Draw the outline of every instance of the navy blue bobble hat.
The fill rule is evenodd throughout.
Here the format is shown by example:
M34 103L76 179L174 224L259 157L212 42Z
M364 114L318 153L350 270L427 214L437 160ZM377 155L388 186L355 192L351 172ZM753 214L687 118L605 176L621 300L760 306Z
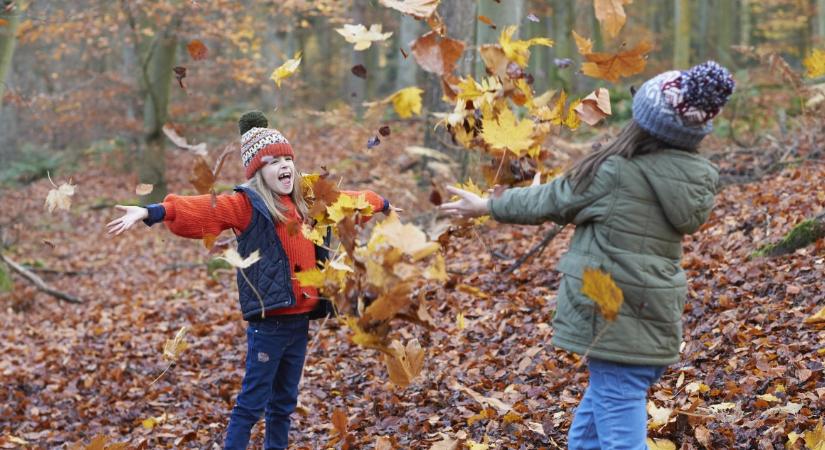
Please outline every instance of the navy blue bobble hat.
M670 71L660 74L644 83L633 97L632 111L634 120L646 131L657 138L677 148L686 149L696 148L701 140L712 131L711 121L721 110L734 90L735 83L729 71L714 61L708 61L685 71Z

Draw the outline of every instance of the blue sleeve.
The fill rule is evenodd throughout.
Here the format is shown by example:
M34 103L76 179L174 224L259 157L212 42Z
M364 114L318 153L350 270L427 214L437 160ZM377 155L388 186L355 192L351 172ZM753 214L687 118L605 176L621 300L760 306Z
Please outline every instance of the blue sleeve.
M391 207L390 203L385 197L383 200L383 207L381 211L382 213L386 214L390 211L390 207Z
M151 226L159 222L163 221L166 213L165 208L160 204L151 204L144 207L148 210L148 217L142 221L148 226Z

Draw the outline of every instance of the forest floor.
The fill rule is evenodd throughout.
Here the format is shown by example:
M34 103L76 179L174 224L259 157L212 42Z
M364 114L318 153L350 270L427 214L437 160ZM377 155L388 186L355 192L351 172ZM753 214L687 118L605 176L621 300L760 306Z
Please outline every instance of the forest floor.
M0 193L4 219L16 223L5 231L9 257L27 265L74 273L38 272L52 286L82 298L83 304L70 304L40 293L17 275L13 292L1 295L0 448L67 448L102 434L109 443L124 442L132 448L218 448L244 372L245 325L238 311L234 272L224 269L209 277L205 263L210 257L201 242L176 238L161 226L139 228L119 237L107 236L104 225L118 215L109 205L135 198L136 178L112 171L120 162L114 158L88 163L70 177L78 187L70 210L48 213L42 205L51 187L47 179ZM568 243L572 230L564 230L541 254L510 275L503 272L543 237L550 225L535 227L503 225L490 221L470 237L453 239L446 255L450 282L422 290L436 326L432 331L409 324L397 326L396 337L418 338L427 352L424 370L411 386L401 390L390 383L378 352L354 346L344 325L314 322L310 333L319 338L307 360L298 413L294 414L291 448L373 448L380 437L401 449L455 448L473 441L494 448L565 448L566 433L588 377L578 358L550 346L558 274L552 270ZM821 324L804 323L825 304L825 241L777 258L750 258L759 244L775 241L800 221L825 210L825 164L789 166L754 183L727 186L717 195L717 206L701 231L684 239L684 264L690 281L682 356L651 389L650 400L667 418L650 430L650 436L670 440L680 448L781 448L797 434L813 431L825 411L825 333ZM401 218L426 227L433 215L429 185L423 186L402 148L416 140L420 130L396 130L377 147L367 151L368 130L315 127L311 130L287 130L303 171L317 171L324 165L350 189L373 189L405 210ZM172 149L168 161L169 192L192 193L188 178L193 156ZM152 384L168 364L161 358L164 342L184 326L189 327L188 346L174 366ZM230 158L220 180L241 180L240 163ZM342 437L331 423L334 410L345 411L348 435ZM263 421L252 437L260 446ZM725 144L717 142L710 152L725 152ZM802 437L789 447L804 448Z

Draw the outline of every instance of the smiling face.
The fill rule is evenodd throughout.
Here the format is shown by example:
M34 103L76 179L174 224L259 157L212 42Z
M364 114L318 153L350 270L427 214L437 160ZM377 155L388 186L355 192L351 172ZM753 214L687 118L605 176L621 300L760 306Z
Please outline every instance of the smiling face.
M277 194L282 195L287 195L292 193L294 187L295 173L295 169L292 157L288 156L279 156L277 157L265 157L266 164L261 169L263 177L268 187Z

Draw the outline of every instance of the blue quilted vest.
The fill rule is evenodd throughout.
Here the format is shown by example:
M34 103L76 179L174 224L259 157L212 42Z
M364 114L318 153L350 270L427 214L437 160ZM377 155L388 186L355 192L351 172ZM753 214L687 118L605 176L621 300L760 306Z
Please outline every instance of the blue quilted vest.
M244 192L253 206L253 213L250 223L243 233L237 236L238 252L244 259L257 249L262 259L243 271L249 281L244 278L239 269L237 275L240 306L244 320L262 319L267 311L294 306L296 301L292 287L291 268L282 244L275 230L273 219L262 198L255 192L246 186L235 186L235 191ZM323 317L331 313L332 309L328 301L322 300L316 309L309 314L311 318ZM325 248L316 246L316 261L322 262L328 258L328 252ZM329 233L324 241L327 245L330 238Z

